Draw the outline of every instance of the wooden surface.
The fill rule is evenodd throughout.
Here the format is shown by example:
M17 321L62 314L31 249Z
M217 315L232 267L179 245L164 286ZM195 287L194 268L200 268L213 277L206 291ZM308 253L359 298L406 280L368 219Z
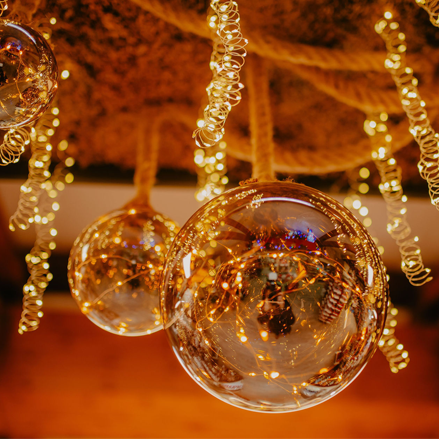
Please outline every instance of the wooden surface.
M163 333L137 338L125 338L106 333L93 325L76 310L47 309L40 330L21 336L16 332L20 309L12 308L5 311L1 321L0 376L0 437L158 437L228 438L341 437L439 437L438 328L405 325L397 334L410 351L412 361L406 370L396 375L391 374L383 357L379 352L354 383L338 396L317 407L299 412L284 414L258 414L238 409L221 402L207 393L188 377L175 358Z

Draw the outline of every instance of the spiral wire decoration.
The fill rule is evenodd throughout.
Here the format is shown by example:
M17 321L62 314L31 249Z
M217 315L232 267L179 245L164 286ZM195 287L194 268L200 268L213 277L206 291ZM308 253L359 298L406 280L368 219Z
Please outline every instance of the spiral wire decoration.
M21 187L21 192L19 202L16 211L11 217L9 223L9 227L11 231L15 231L17 227L23 230L28 229L31 223L34 222L34 217L38 212L38 206L40 195L44 189L44 185L51 175L49 169L51 162L51 152L53 148L49 140L49 136L54 134L54 122L60 120L51 112L47 112L41 118L31 132L31 137L32 141L31 146L32 155L29 161L29 174L28 179Z
M204 118L197 123L198 127L193 134L197 147L210 147L216 144L223 138L225 122L233 106L237 105L241 99L241 91L244 85L240 83L240 71L245 61L246 52L245 47L248 43L241 33L239 12L237 2L229 0L212 0L210 5L215 13L209 18L209 26L216 31L210 65L213 75L212 79L206 90L208 95L208 104L204 111Z
M8 130L4 136L4 140L0 147L0 166L5 166L11 163L17 163L21 155L25 150L26 145L30 144L30 133L28 129L29 128L22 127Z
M0 16L2 16L4 12L8 9L8 1L6 0L0 0Z
M435 26L439 28L439 1L437 0L416 0L416 3L425 10L429 14L431 23Z
M197 167L197 188L195 198L200 202L205 202L219 195L224 192L226 185L229 181L226 175L227 170L226 155L226 142L222 141L218 144L208 149L197 149L194 154L194 161Z
M404 348L404 347L395 336L395 328L397 324L396 317L398 310L394 307L392 303L389 303L387 316L383 333L379 342L378 345L381 351L385 356L389 363L390 369L394 374L407 367L410 360L408 352Z
M18 330L20 334L36 330L43 315L41 310L43 303L43 294L49 282L53 277L49 270L48 258L50 257L52 248L53 236L56 235L56 230L51 227L50 221L43 223L36 224L37 237L34 246L31 251L26 257L27 266L30 276L23 288L23 309ZM45 203L44 207L39 209L41 213L47 219L50 214L51 207L49 203Z
M431 270L424 267L420 248L418 244L418 237L410 238L411 230L407 217L407 209L405 205L407 198L403 193L401 182L401 170L391 152L391 148L392 136L388 133L388 129L385 122L388 118L387 113L380 113L382 114L369 116L364 125L365 132L369 135L373 148L372 157L381 177L381 181L379 189L386 203L388 220L387 229L388 232L398 245L401 257L401 268L404 273L411 284L415 286L420 286L432 280L430 274Z
M420 159L418 166L421 177L427 181L432 204L439 210L439 169L438 165L439 151L438 144L439 136L431 126L425 107L425 103L421 98L417 89L418 81L414 76L411 68L406 66L406 59L405 54L407 47L405 41L405 36L399 29L399 24L395 21L390 21L393 17L390 12L386 12L383 18L375 26L376 32L381 35L386 45L388 53L385 66L390 73L397 87L403 108L407 115L410 125L410 131L420 148Z

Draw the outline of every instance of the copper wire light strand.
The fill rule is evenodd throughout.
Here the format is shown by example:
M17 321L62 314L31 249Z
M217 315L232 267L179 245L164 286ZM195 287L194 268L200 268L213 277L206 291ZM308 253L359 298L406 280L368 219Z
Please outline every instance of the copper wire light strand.
M421 250L418 244L418 237L410 237L412 232L407 217L407 197L403 193L401 181L401 169L398 165L391 151L392 137L389 133L385 122L388 117L385 112L378 115L369 115L364 125L364 129L370 137L372 148L372 157L381 177L379 189L386 203L388 220L387 231L397 243L401 257L401 266L402 270L411 284L415 286L420 286L432 280L430 274L431 270L424 267Z
M439 151L438 145L439 135L435 133L429 121L425 107L425 103L421 98L417 88L418 82L413 74L413 70L406 65L406 49L405 36L400 30L399 24L394 20L391 12L386 12L383 18L375 25L375 29L385 42L388 52L385 66L391 74L397 88L403 108L407 115L410 125L410 131L420 148L420 160L418 164L420 175L427 181L432 204L439 210L439 169L438 165Z
M242 37L240 25L240 17L236 1L226 0L212 0L210 5L215 14L210 17L210 27L216 28L216 35L210 66L213 76L212 80L206 90L209 102L204 111L203 125L198 124L199 128L194 131L193 136L198 147L211 147L223 139L225 122L233 106L238 104L241 99L241 90L243 86L240 82L240 71L245 61L247 40Z
M416 0L416 3L422 8L429 14L431 23L435 26L439 28L439 0Z

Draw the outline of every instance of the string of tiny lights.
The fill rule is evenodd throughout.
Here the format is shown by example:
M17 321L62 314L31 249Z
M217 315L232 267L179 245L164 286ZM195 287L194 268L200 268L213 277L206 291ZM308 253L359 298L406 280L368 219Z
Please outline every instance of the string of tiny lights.
M390 369L394 374L407 367L410 360L408 352L404 348L404 347L395 336L395 328L397 324L396 315L398 314L398 310L394 307L391 301L388 306L388 311L384 330L378 345L381 351L385 356L389 363Z
M21 155L25 150L26 145L30 144L30 134L29 129L25 127L22 127L17 129L10 129L5 133L3 142L0 146L0 166L5 166L12 163L16 163L20 160Z
M6 0L0 0L0 17L8 8L8 1Z
M210 5L214 12L209 21L209 26L216 31L210 65L213 76L211 81L206 90L208 95L208 104L204 111L204 118L197 123L198 127L193 134L197 147L210 147L221 141L224 135L224 125L232 107L238 104L241 99L241 91L244 85L240 83L240 71L245 61L247 40L242 37L240 25L240 17L237 2L229 0L212 0Z
M439 1L437 0L416 0L416 3L425 10L426 10L430 17L430 21L434 26L439 27Z
M73 182L73 174L67 170L75 163L73 158L69 157L66 152L68 145L67 140L62 140L57 147L57 155L59 162L51 174L50 169L52 161L53 147L49 139L55 134L55 130L60 124L59 115L60 111L57 105L53 104L52 108L39 119L35 127L30 129L30 139L32 155L29 161L29 178L21 187L21 193L17 209L10 219L9 226L10 230L14 231L18 228L24 230L28 229L31 224L36 224L36 241L31 251L25 258L30 276L23 288L23 307L18 330L20 334L36 330L43 315L42 309L44 292L53 277L49 270L50 266L48 260L56 245L54 238L57 234L57 230L53 226L55 212L59 210L60 206L56 199L67 183ZM38 24L38 29L47 40L51 38L52 32L44 19ZM64 80L70 76L68 71L64 70L61 75ZM56 18L52 17L48 22L53 26L56 22Z
M228 182L227 171L226 150L227 146L226 142L222 141L210 148L204 149L197 149L194 153L194 160L196 167L198 179L195 197L200 203L211 199L223 193Z
M15 212L11 217L9 223L9 227L11 231L15 231L17 227L25 231L34 221L38 222L38 217L34 218L38 213L38 205L40 196L44 189L43 184L50 178L51 174L49 170L51 163L51 152L53 148L49 142L48 136L54 134L53 123L58 120L52 112L47 112L38 122L36 127L31 129L31 147L32 155L28 163L29 171L28 179L20 188L21 193L17 208Z
M43 315L41 310L43 303L43 294L53 276L49 269L50 265L48 261L52 251L57 247L54 239L57 234L57 229L52 225L60 205L56 200L59 194L65 187L65 183L72 183L74 178L69 169L74 163L74 159L68 156L66 152L68 145L67 140L62 140L58 145L57 154L60 161L57 165L51 177L42 182L39 189L38 204L34 206L33 214L29 216L30 208L26 209L24 219L28 218L28 224L34 223L36 227L36 239L35 244L30 253L25 256L30 276L23 288L23 309L19 325L19 333L29 332L38 329L39 320ZM34 135L36 144L42 143L46 146L52 146L46 141L50 140L42 133L47 134L47 130L42 132L35 131ZM59 116L59 107L53 107L51 113L52 115ZM23 199L27 199L28 193L22 193ZM46 118L53 121L60 119ZM34 205L31 201L30 206Z
M427 181L432 204L439 210L439 174L438 161L439 155L438 142L439 136L431 126L425 107L425 103L421 98L417 88L418 80L414 77L412 68L406 66L406 49L405 36L400 30L399 25L396 21L392 20L393 16L391 12L385 12L384 19L379 20L374 29L384 40L388 52L385 66L390 73L397 87L403 108L407 115L410 125L410 131L420 148L420 159L418 166L421 177Z
M0 146L0 166L5 166L12 163L17 163L21 155L25 150L25 146L30 143L30 134L28 129L24 127L16 129L10 129L5 133L3 142ZM8 0L0 0L0 18L7 9L8 11Z
M401 268L411 284L415 286L420 286L432 280L430 268L425 268L423 262L417 236L410 238L411 230L407 217L407 209L405 204L408 198L403 193L401 182L401 170L391 152L392 148L392 138L385 123L389 116L385 112L378 115L370 115L364 124L365 132L369 135L373 148L372 157L381 177L380 191L386 203L388 219L387 230L398 245L401 257Z

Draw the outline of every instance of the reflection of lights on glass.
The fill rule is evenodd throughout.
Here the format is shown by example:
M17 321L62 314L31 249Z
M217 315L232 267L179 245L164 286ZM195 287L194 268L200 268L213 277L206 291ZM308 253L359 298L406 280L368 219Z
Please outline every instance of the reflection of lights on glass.
M191 274L191 268L190 270L191 262L191 253L188 253L183 259L183 263L184 273L186 278L190 278Z
M163 276L163 316L171 343L182 364L193 377L204 376L201 385L219 398L238 406L267 411L290 411L311 406L339 392L364 365L368 352L378 341L382 325L386 300L385 273L379 265L378 250L364 228L352 214L321 193L300 185L276 182L250 184L230 191L203 206L192 218L181 234L186 239L176 241L167 257L174 262L166 267ZM303 367L303 355L314 359ZM333 359L325 363L317 360L322 356ZM262 382L270 386L269 392L260 386ZM309 349L317 349L318 353L310 355ZM260 377L246 382L245 377ZM189 253L191 270L187 271ZM227 395L217 389L227 389Z

